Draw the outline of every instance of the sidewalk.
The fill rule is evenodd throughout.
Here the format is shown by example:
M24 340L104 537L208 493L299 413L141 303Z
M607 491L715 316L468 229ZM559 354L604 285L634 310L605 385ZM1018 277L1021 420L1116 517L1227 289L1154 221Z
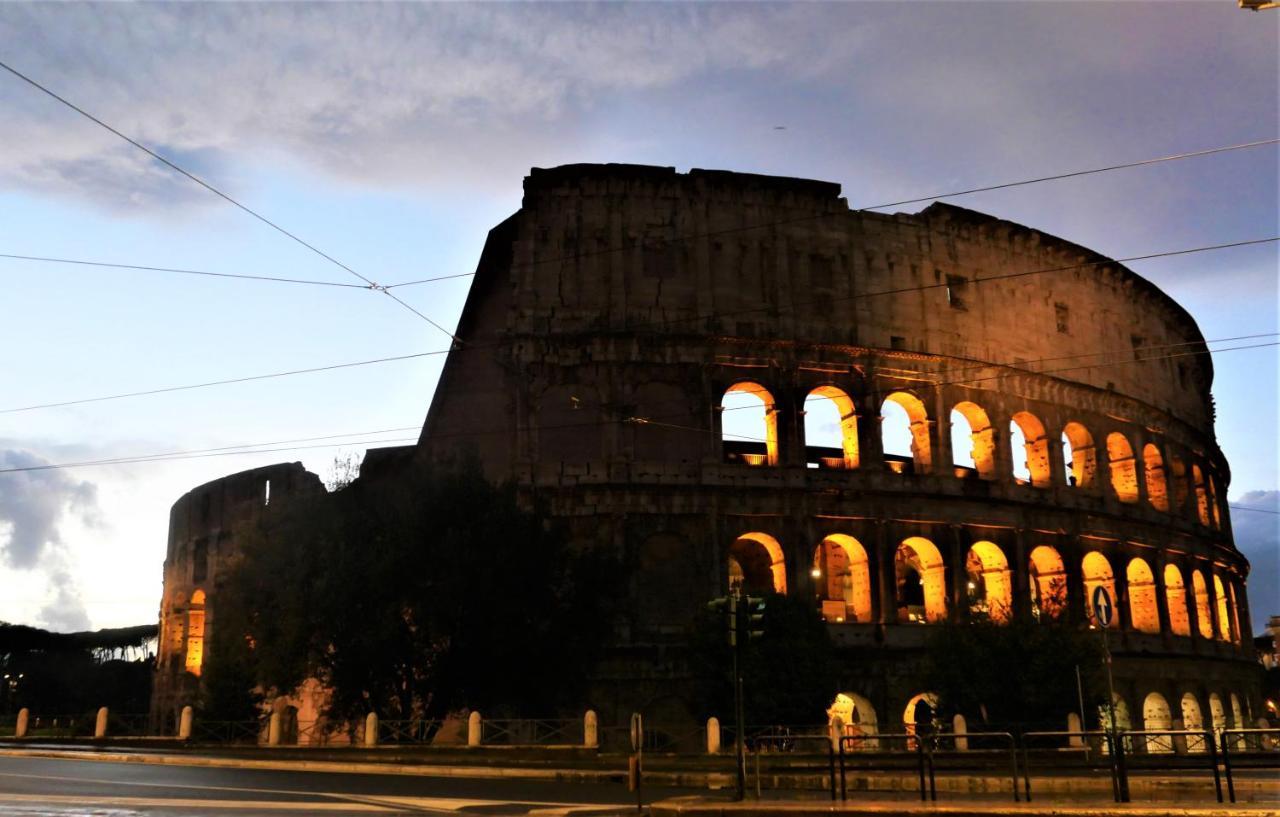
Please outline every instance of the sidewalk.
M788 800L729 802L699 797L668 799L650 805L650 817L830 817L834 815L893 815L897 817L1026 817L1050 815L1057 817L1103 817L1119 814L1129 817L1230 817L1243 814L1253 817L1275 817L1280 814L1273 805L1226 804L1186 805L1177 803L1083 804L1042 803L1020 804L991 800L950 803L928 803L866 799L852 799L845 802Z

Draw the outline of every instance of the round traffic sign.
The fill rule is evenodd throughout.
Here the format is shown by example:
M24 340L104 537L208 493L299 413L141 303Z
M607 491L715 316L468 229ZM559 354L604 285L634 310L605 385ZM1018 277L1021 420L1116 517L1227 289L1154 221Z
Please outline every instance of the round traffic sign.
M1111 622L1114 612L1114 608L1110 595L1105 586L1099 585L1094 588L1091 599L1093 614L1098 623L1103 627L1107 627Z

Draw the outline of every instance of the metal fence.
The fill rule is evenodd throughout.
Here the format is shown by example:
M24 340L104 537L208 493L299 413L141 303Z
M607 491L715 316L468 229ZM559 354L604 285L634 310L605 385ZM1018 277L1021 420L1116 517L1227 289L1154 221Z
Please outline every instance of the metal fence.
M434 741L444 722L437 719L410 719L406 720L379 720L377 725L378 731L377 740L378 744L429 744Z
M482 719L481 724L481 745L526 746L581 745L584 739L582 717L572 719Z
M233 744L257 744L265 731L263 721L218 721L195 719L192 725L191 741Z

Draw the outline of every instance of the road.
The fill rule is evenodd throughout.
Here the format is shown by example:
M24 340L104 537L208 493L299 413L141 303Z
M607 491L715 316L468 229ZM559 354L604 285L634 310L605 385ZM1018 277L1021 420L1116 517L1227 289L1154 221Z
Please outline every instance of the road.
M93 815L97 817L127 817L131 815L280 815L297 814L346 815L431 813L490 816L619 813L635 808L635 795L619 784L566 783L519 780L485 780L394 775L197 767L105 762L87 760L0 756L0 815ZM656 789L646 792L646 799L689 794L694 790Z

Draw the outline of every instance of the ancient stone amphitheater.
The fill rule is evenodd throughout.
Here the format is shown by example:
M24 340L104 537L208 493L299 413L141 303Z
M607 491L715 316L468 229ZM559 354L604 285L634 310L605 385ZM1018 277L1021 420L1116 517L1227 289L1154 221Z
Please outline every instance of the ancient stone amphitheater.
M899 732L928 694L918 680L920 652L934 622L1022 614L1086 622L1092 588L1106 585L1118 603L1111 632L1119 722L1135 727L1245 725L1261 712L1246 594L1247 563L1233 545L1226 499L1230 469L1215 441L1211 362L1194 319L1149 281L1090 250L1024 226L944 203L896 216L849 209L837 184L724 172L620 165L575 165L530 172L521 209L490 232L418 446L371 451L364 469L393 475L396 461L473 453L494 479L515 479L527 496L544 499L582 544L613 550L626 564L631 594L594 702L606 723L637 709L662 722L692 718L682 684L687 626L696 608L735 585L813 598L848 663L841 699L864 725ZM156 707L162 712L190 693L201 664L199 640L213 623L217 567L235 554L234 521L253 517L267 499L323 488L296 463L245 472L195 489L174 505L167 561Z

